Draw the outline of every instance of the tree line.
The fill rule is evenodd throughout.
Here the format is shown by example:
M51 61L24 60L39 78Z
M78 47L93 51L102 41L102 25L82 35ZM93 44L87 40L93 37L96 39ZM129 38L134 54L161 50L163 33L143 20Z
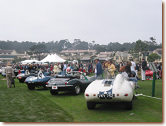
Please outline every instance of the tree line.
M96 41L89 42L83 41L79 39L74 39L74 42L72 43L67 39L62 40L58 41L40 42L22 41L24 42L12 41L4 41L0 40L0 49L7 50L15 50L19 53L22 53L26 51L30 53L46 53L44 52L51 53L58 53L63 50L85 50L92 49L97 51L97 53L101 52L110 51L122 51L137 52L148 51L152 51L158 48L162 48L162 44L157 44L155 38L151 37L150 38L148 41L137 40L136 42L127 42L120 44L122 43L116 42L111 42L105 45L106 44L98 44L94 42Z

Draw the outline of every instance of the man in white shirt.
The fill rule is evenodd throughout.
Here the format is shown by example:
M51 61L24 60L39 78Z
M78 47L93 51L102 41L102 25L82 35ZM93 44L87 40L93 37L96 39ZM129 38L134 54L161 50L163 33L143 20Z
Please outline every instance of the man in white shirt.
M132 60L134 59L130 59L131 63L131 67L130 65L131 71L134 71L136 74L136 63Z
M135 73L136 84L136 88L137 88L141 87L137 84L137 77L136 64L133 60L133 59L134 58L130 59L131 63L130 69L132 70L130 71Z

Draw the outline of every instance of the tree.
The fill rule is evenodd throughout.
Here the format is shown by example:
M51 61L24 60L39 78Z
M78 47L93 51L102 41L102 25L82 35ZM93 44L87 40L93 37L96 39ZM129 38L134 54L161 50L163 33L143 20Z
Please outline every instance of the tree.
M107 45L107 49L106 47L107 51L127 51L131 50L131 47L132 49L135 45L135 43L126 43L128 42L121 44L118 42L111 42Z
M79 39L74 39L74 42L72 43L68 42L70 41L66 39L58 41L53 41L53 40L49 42L42 42L36 43L38 42L24 41L20 42L16 41L12 41L6 40L8 41L0 40L0 49L5 50L16 50L18 54L19 53L23 53L26 51L30 51L32 46L41 45L39 44L45 45L47 50L49 50L49 53L58 53L63 50L80 50L93 49L97 49L98 52L105 51L126 51L133 50L133 54L134 53L141 51L152 51L158 48L162 48L162 43L158 44L155 44L156 41L154 37L150 37L150 40L146 41L143 41L139 40L136 42L131 42L133 43L127 42L122 44L118 42L110 42L110 43L106 45L100 44L102 45L98 45L95 41L90 42L82 41ZM31 55L34 54L34 50L32 54L31 52Z
M156 39L153 37L151 37L149 38L154 45L156 45Z
M106 51L106 47L102 45L96 44L94 47L94 49L98 52L96 53L105 52Z
M144 42L142 40L138 40L138 42L137 40L134 48L134 51L138 53L140 52L144 52L148 50L147 49L148 45Z
M161 58L158 54L154 53L153 53L148 56L148 60L149 62L153 62L158 59L162 59Z
M48 52L46 47L45 44L36 44L38 45L34 45L30 47L30 52L31 50L32 54L36 54L36 55L39 61L40 59L41 61L41 54L43 53L47 53Z

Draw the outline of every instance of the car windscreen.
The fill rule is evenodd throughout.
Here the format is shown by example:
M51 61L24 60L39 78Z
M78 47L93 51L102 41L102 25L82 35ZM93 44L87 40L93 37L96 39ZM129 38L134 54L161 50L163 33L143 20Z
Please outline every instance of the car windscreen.
M104 86L109 86L113 85L113 80L111 79L105 79L107 80L103 80L102 84L104 84Z

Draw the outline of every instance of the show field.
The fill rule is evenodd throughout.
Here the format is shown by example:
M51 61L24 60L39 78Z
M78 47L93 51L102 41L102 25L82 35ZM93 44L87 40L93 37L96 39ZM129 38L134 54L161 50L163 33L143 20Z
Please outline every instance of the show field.
M134 99L133 110L125 110L123 104L98 104L94 110L88 110L86 104L85 98L83 93L76 96L72 94L68 93L63 93L53 96L50 94L49 90L46 90L39 88L33 91L28 90L27 85L23 83L19 83L17 79L15 79L16 84L16 88L12 88L8 89L6 85L6 81L4 77L0 76L0 122L84 122L105 122L109 123L114 122L139 122L137 123L146 122L156 122L160 123L163 122L162 106L162 80L156 80L156 85L155 96L161 99L157 99L143 96L139 96ZM142 94L146 95L151 96L152 88L152 81L148 80L149 81L137 81L140 86L136 91L137 94Z

